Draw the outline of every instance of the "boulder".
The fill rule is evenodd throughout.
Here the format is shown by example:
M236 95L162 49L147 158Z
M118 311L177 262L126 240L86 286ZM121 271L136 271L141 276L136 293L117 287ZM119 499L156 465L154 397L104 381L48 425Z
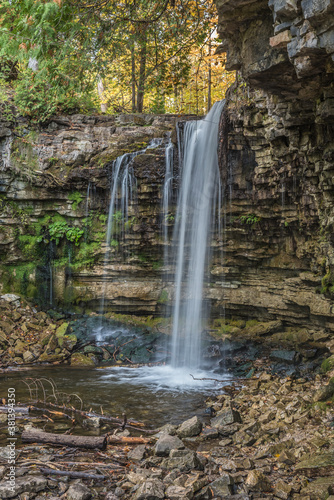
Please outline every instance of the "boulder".
M317 455L308 455L304 457L301 462L297 463L295 467L295 470L309 477L317 477L317 476L333 474L334 470L334 451Z
M252 491L258 491L263 492L268 491L271 489L271 485L267 477L260 471L256 470L253 470L249 472L245 481L245 485Z
M26 477L16 478L15 480L15 484L12 488L10 484L7 480L0 483L0 497L2 500L9 499L17 497L20 493L31 493L33 494L43 490L47 487L47 479L41 476L24 476Z
M146 455L147 450L145 445L138 445L138 446L132 449L128 454L128 459L133 461L138 462L144 459Z
M288 484L281 480L277 482L274 488L274 492L275 496L283 500L288 500L290 497L292 486Z
M329 381L329 383L323 387L322 387L318 390L316 392L314 396L314 400L315 402L326 401L331 398L334 394L334 377L332 377Z
M270 357L273 360L285 363L292 364L296 361L297 353L296 351L291 351L282 349L280 350L275 350L271 352Z
M133 497L134 500L161 500L165 498L164 491L164 486L162 482L158 479L149 479L141 484Z
M25 351L23 354L23 359L25 363L29 363L33 361L35 358L34 354L33 353L29 351Z
M233 408L229 408L227 409L222 411L221 413L211 420L211 426L217 428L219 431L222 427L236 423L241 423L241 417L238 411L231 409Z
M211 488L213 492L215 497L223 497L227 495L231 495L232 491L232 487L234 483L233 477L226 473L224 473L221 477L210 484L210 488Z
M202 424L202 423L197 416L195 416L188 420L183 422L180 426L177 431L178 436L182 438L191 437L199 435L202 430L203 425Z
M179 486L172 485L167 488L166 493L166 497L171 500L181 500L192 499L193 497L193 492L190 490L186 488Z
M69 500L89 500L93 497L91 492L86 485L81 482L77 482L77 483L71 485L67 491L66 494L66 499Z
M171 436L167 434L163 434L159 439L156 444L155 449L155 454L158 456L169 456L171 450L174 449L180 449L184 448L184 445L182 441L176 436Z
M95 364L93 360L81 353L74 353L71 357L71 366L84 367L95 367Z
M197 469L202 470L203 466L196 453L192 451L188 450L171 450L169 458L162 460L161 467L168 469L178 469L181 471L185 471L193 469Z
M333 475L329 477L323 477L311 482L299 492L306 498L308 496L313 500L328 500L329 493L334 493L334 479ZM278 498L283 498L282 496Z

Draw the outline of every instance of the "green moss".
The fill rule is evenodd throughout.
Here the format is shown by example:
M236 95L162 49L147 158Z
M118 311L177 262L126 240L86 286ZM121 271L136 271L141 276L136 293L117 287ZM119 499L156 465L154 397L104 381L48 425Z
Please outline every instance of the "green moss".
M126 324L142 327L150 328L157 327L162 326L160 327L165 327L169 325L170 321L168 318L165 318L149 316L142 317L140 316L129 315L110 313L106 315L108 318L116 320Z
M334 355L331 356L323 361L321 365L321 371L324 373L326 373L334 369Z
M3 287L2 289L3 293L9 293L14 292L27 295L29 291L29 296L35 296L34 281L34 277L30 276L35 274L34 273L36 267L36 263L32 262L28 262L30 263L25 263L14 266L1 266L1 280Z
M21 250L23 255L27 258L31 258L36 259L37 253L38 253L38 249L39 237L35 235L23 234L18 235L19 247Z
M73 202L72 205L72 209L75 210L76 210L78 206L83 200L84 199L79 191L73 191L75 192L70 193L68 197L69 200Z
M259 321L255 320L249 320L247 321L246 322L246 326L245 324L246 328L248 328L253 327L259 324Z
M159 297L157 302L161 304L164 304L168 302L169 300L169 298L167 290L162 290L162 291Z

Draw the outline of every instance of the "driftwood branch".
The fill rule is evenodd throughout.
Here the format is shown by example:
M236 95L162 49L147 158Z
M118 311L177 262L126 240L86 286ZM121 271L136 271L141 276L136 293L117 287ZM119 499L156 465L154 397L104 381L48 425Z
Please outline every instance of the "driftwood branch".
M63 471L47 468L40 467L40 471L44 474L51 475L68 476L74 478L90 479L97 480L104 480L108 477L107 476L95 474L86 473L82 472L70 471Z

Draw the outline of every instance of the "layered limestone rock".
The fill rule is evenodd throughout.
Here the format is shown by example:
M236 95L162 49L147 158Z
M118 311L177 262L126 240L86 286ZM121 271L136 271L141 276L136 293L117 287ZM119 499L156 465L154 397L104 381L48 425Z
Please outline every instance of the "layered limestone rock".
M334 117L334 2L329 0L303 0L299 2L292 0L216 0L219 16L219 33L223 40L220 50L227 51L227 68L238 70L238 82L229 92L221 129L220 163L222 174L227 184L228 207L224 257L224 268L218 264L211 270L216 279L221 280L222 292L217 286L210 289L209 294L218 305L225 303L227 314L282 319L287 322L333 329L334 322L333 293L334 273L333 223Z
M68 117L57 117L38 129L33 129L29 121L21 121L14 129L12 124L4 122L0 129L0 148L2 153L1 178L1 223L0 232L1 282L2 292L16 291L41 300L44 305L64 305L78 306L83 310L98 311L103 293L105 297L105 307L120 312L148 314L157 312L162 305L160 298L163 287L160 270L162 263L160 212L161 188L165 173L164 142L176 123L176 117L147 115L93 116L75 115ZM131 205L125 235L121 235L117 225L125 222L115 218L115 237L111 242L108 260L105 262L107 220L110 197L112 164L118 156L136 151L143 151L132 162L136 183L135 203ZM143 152L152 139L161 137L161 145Z

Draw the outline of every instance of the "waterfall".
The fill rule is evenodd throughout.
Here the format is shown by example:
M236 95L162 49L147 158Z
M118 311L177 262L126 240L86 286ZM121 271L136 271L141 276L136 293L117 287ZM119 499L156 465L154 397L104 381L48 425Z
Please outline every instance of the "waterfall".
M107 276L107 266L110 259L111 248L117 248L120 241L124 242L126 233L131 226L129 216L129 207L134 203L137 185L137 181L133 171L132 164L134 158L139 155L145 153L148 149L152 149L160 146L162 142L162 138L154 138L145 149L131 153L126 153L118 157L112 164L111 179L111 191L107 225L106 248L104 259L103 276L103 283L100 307L100 314L104 313L105 300Z
M203 289L209 254L210 243L218 201L221 200L221 188L218 161L218 132L220 117L224 104L224 100L215 104L204 120L186 122L184 128L183 154L181 183L173 239L173 248L176 267L175 272L175 298L173 318L172 353L172 367L184 366L198 369L200 362L201 334L207 313L203 303Z
M2 169L3 171L10 168L11 164L11 148L13 140L12 136L10 136L5 138L1 153L2 161Z
M164 253L164 268L169 266L168 236L169 216L169 207L171 202L172 194L173 170L174 148L173 144L169 136L169 140L166 146L165 153L165 176L163 188L162 199L162 225L163 231Z

